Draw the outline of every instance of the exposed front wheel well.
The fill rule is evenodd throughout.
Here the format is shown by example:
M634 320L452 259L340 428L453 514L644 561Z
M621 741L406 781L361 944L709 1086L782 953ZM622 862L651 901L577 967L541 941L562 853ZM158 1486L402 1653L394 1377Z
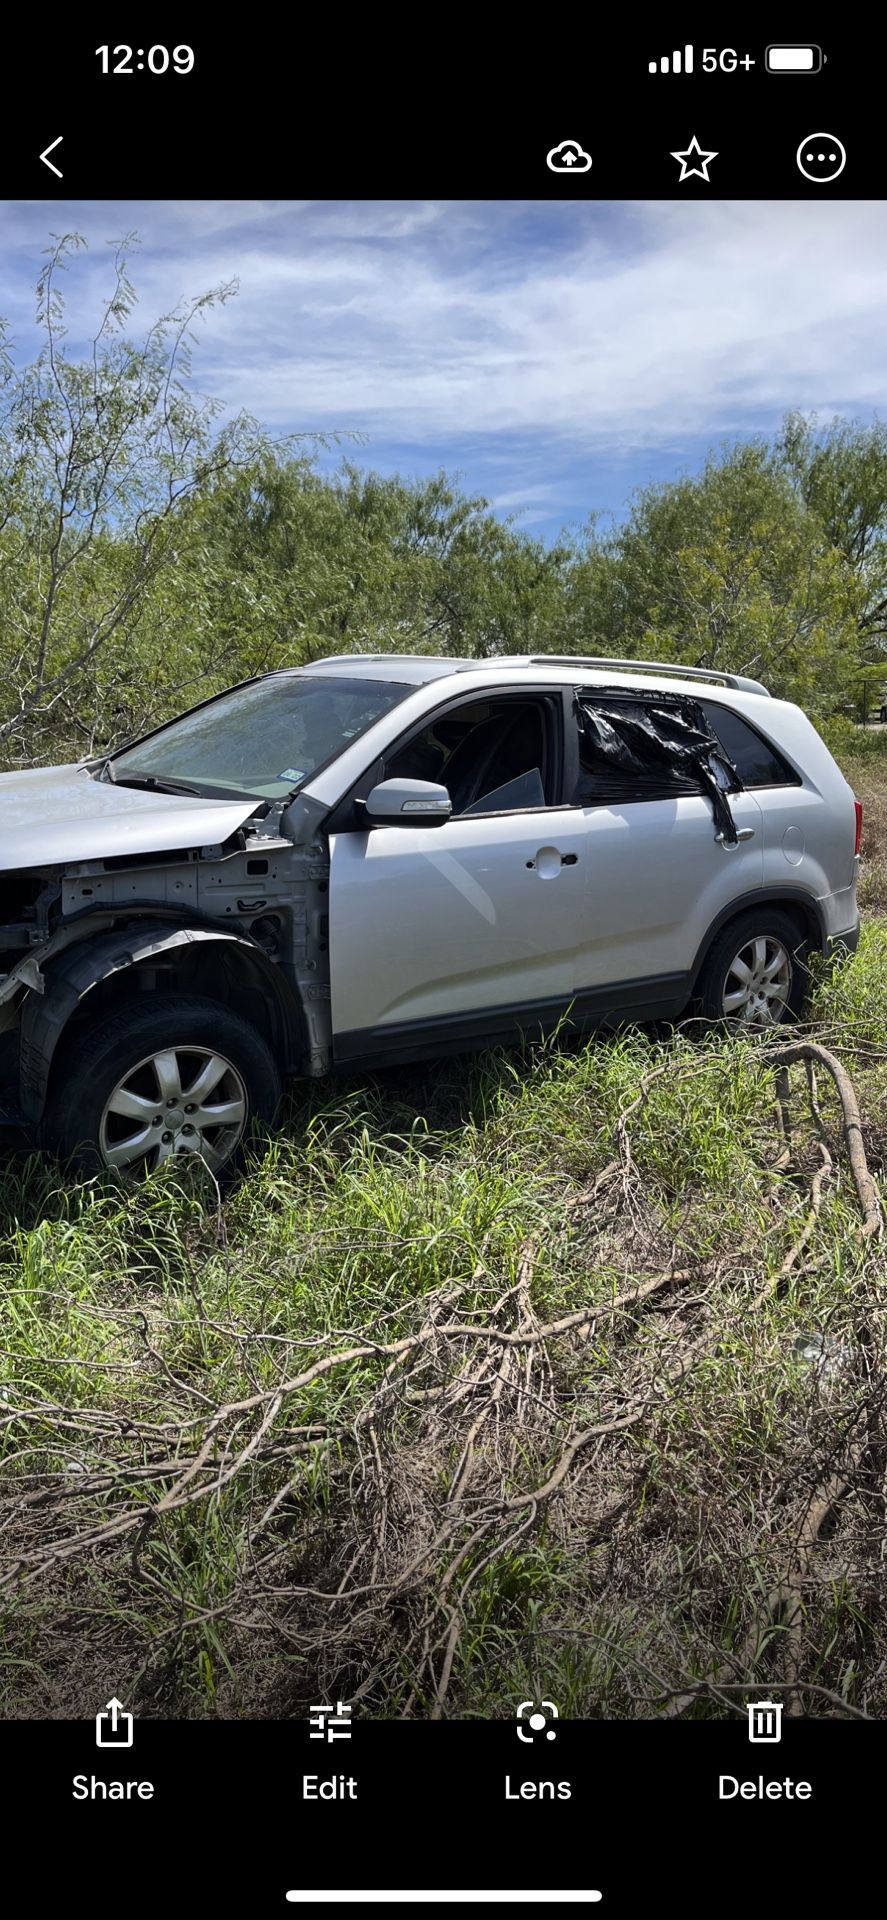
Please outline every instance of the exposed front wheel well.
M281 1094L281 1078L272 1053L255 1027L239 1014L203 997L172 993L123 998L114 1010L93 1008L93 1017L75 1027L55 1067L52 1093L41 1128L41 1142L66 1160L73 1156L86 1170L114 1169L125 1175L152 1172L175 1155L201 1160L217 1178L230 1176L238 1167L257 1124L273 1122Z
M51 1099L59 1073L63 1071L67 1055L87 1026L93 1026L97 1019L111 1018L128 1006L144 1008L160 995L195 995L245 1020L262 1038L283 1077L301 1070L307 1047L304 1018L296 998L284 980L272 975L271 964L248 948L232 942L211 940L173 946L118 967L80 993L79 1001L53 1040L51 1030L47 1033L44 1101Z

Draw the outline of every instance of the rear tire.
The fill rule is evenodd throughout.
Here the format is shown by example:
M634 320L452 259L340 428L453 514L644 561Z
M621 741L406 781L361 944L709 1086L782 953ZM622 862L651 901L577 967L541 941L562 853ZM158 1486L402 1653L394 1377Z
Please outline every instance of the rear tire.
M809 988L809 943L790 914L763 905L738 917L717 936L706 959L698 981L697 1000L704 1017L732 1028L758 1030L782 1023L801 1014Z
M203 1160L217 1179L228 1177L237 1167L256 1124L273 1120L281 1095L281 1077L266 1041L249 1022L217 1002L187 995L152 995L128 1001L108 1016L97 1017L74 1029L57 1063L43 1135L46 1143L63 1159L73 1158L87 1170L113 1169L130 1178L154 1171L177 1155Z

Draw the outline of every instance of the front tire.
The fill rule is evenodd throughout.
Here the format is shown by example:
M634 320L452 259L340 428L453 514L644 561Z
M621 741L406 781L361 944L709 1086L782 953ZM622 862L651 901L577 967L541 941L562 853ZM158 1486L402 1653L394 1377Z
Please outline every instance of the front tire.
M151 1173L180 1154L202 1160L216 1178L227 1176L237 1167L255 1123L272 1121L282 1093L279 1073L267 1044L255 1028L225 1006L197 997L149 995L74 1029L58 1063L44 1132L47 1143L63 1159L74 1157L84 1168L116 1170L127 1178Z
M704 964L697 990L700 1010L707 1019L743 1030L758 1030L782 1023L801 1014L809 987L808 944L791 915L763 906L739 917L716 938Z

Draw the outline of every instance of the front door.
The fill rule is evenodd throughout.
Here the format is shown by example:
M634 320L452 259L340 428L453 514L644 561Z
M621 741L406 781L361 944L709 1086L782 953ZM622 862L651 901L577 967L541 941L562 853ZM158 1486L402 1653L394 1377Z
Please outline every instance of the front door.
M441 827L386 827L335 834L331 839L330 934L332 1018L336 1061L404 1054L424 1041L463 1041L512 1031L539 1014L547 1019L565 1009L575 990L583 901L586 824L580 807L557 806L521 812L456 817Z

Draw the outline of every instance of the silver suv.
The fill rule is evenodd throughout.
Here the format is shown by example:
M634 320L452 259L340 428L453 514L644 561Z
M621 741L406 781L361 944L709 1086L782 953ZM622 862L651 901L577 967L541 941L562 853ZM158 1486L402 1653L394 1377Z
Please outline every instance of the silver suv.
M284 1076L376 1067L539 1033L565 1020L582 1027L687 1014L756 1025L784 1020L802 1008L810 953L856 947L860 805L805 714L745 678L633 661L543 656L486 660L374 655L333 657L245 682L100 761L0 775L0 1079L7 1080L6 1115L55 1151L119 1170L153 1169L174 1153L200 1154L216 1173L234 1163L252 1121L273 1119Z

